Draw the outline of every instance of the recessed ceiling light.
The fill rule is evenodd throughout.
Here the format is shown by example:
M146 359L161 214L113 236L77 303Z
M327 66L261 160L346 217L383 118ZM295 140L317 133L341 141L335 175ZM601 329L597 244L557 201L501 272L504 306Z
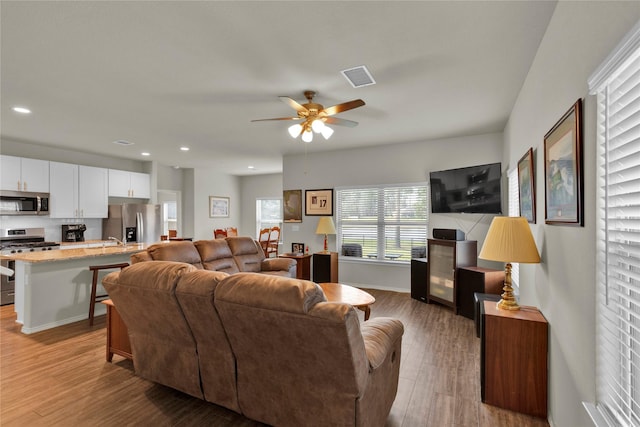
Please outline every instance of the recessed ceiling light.
M172 167L175 169L180 169L180 166L176 166L178 165Z
M144 156L150 156L150 153L148 152L142 152L141 155Z
M25 107L17 106L16 106L12 108L15 112L23 114L30 114L31 112L31 110Z
M248 169L254 170L255 168L256 167L251 165L247 167L249 168Z
M116 140L112 143L123 146L127 146L134 145L134 143L126 140Z
M179 150L184 151L189 151L190 149L189 147L183 146L179 148L181 149Z

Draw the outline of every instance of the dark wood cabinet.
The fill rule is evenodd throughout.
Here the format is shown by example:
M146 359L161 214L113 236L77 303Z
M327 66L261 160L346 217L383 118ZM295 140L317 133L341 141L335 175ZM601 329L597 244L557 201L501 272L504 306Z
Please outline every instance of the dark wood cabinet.
M334 283L338 283L338 252L320 252L313 254L313 281L317 283L329 282Z
M537 308L523 306L517 311L502 310L497 308L496 303L492 301L484 301L484 317L481 328L481 395L483 403L543 418L547 418L547 392L548 324L541 312Z
M501 294L505 275L504 271L474 266L460 267L457 273L456 287L457 293L456 297L459 314L470 319L474 319L475 315L474 293L497 294Z
M427 258L413 258L411 261L411 297L422 302L427 302Z
M427 282L428 286L427 291L427 302L434 301L448 306L452 308L456 314L458 309L457 302L457 293L456 286L457 280L456 273L458 268L466 266L475 266L477 262L477 242L473 240L458 241L438 239L429 239L428 242Z
M288 258L296 260L296 279L311 280L311 254L296 255L286 254L282 254L278 256L282 258Z

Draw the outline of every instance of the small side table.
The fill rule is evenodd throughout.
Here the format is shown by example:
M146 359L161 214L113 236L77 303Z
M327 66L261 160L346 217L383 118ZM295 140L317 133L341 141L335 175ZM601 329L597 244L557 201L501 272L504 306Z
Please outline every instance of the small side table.
M299 255L293 254L282 254L278 257L284 258L288 258L296 260L296 278L304 280L311 280L311 254L303 254Z
M100 302L107 306L107 334L106 357L107 362L112 362L113 354L117 354L132 361L132 353L128 335L128 330L122 319L116 309L111 299Z

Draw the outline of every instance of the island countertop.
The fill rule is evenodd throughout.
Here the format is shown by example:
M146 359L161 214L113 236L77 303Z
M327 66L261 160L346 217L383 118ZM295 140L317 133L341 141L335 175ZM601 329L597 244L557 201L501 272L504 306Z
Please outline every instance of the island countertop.
M43 251L19 253L0 256L0 259L4 259L28 262L29 263L34 263L58 261L65 261L77 259L99 257L108 255L131 254L145 250L151 244L128 244L125 246L118 246L114 245L102 247L98 246L84 248L62 249Z

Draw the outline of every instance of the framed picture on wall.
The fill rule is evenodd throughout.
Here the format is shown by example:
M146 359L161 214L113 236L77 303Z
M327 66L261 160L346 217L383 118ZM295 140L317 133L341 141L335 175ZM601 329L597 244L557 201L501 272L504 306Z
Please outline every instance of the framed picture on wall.
M305 215L310 216L333 216L333 189L324 189L320 190L305 190Z
M283 190L283 201L284 223L295 223L302 222L302 190Z
M582 117L582 102L580 98L561 118L544 137L545 185L545 224L573 225L583 225L583 190Z
M214 218L220 218L229 217L230 203L230 197L209 196L209 217Z
M518 165L519 202L520 216L525 217L529 223L536 223L536 212L535 189L534 167L533 162L533 149L530 147L526 154L519 160Z

